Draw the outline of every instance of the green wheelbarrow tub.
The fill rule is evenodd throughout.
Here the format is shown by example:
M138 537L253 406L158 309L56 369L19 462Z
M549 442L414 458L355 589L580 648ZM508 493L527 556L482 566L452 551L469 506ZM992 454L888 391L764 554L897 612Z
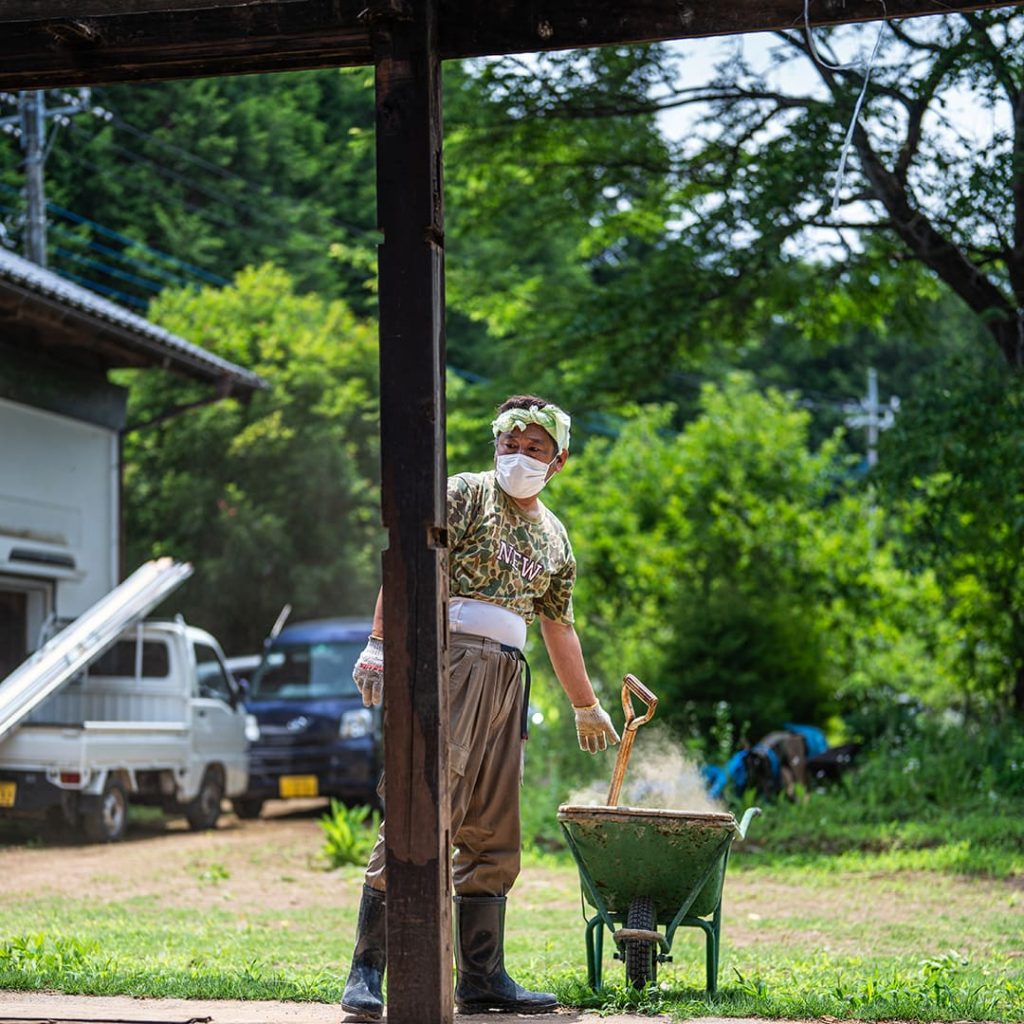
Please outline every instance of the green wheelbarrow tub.
M678 927L699 928L705 935L706 988L712 995L717 988L722 887L733 839L745 837L750 820L761 811L749 807L739 824L731 813L702 813L630 807L562 805L557 816L579 871L584 898L597 912L591 917L584 913L589 986L596 992L601 990L603 937L606 928L612 933L620 959L625 962L627 983L641 988L656 980L658 962L669 961L673 939Z
M721 900L728 851L733 839L742 835L741 827L731 813L699 813L645 808L563 805L558 809L558 819L570 843L570 847L584 883L589 881L610 915L625 917L634 898L647 897L653 899L658 922L670 922L693 892L694 887L704 879L686 912L688 916L701 917L714 913ZM583 892L589 905L599 908L585 883Z

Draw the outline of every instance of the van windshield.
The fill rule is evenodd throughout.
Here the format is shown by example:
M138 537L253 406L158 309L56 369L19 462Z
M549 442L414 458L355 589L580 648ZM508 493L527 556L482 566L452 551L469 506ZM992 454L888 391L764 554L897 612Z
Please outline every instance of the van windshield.
M327 642L323 643L281 644L273 646L254 674L249 691L249 699L294 699L353 696L359 692L352 679L352 672L355 662L363 647L362 642Z

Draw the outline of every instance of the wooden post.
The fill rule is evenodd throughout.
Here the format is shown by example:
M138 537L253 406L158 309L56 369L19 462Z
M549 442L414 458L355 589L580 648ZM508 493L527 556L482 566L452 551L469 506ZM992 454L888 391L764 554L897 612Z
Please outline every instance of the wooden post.
M437 45L437 0L374 0L367 11L376 67L378 220L384 237L379 252L382 484L383 519L390 538L384 557L385 712L388 968L388 1024L450 1024L453 1018L450 825L448 781L446 471L445 442L445 373L442 144L440 64Z

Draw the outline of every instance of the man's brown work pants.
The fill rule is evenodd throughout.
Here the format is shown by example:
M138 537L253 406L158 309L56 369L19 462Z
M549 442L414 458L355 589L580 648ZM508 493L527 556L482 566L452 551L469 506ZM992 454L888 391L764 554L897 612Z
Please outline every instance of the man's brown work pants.
M453 883L456 894L471 896L505 896L520 871L520 816L519 793L522 755L520 659L516 654L504 651L496 641L463 634L450 635L449 703L450 707L449 759L450 771L451 831L454 848ZM382 824L366 870L365 883L378 890L385 890L385 821Z

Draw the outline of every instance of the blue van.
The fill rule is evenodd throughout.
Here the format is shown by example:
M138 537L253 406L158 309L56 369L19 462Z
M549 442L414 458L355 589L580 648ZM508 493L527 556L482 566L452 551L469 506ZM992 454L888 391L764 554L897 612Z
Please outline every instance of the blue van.
M247 687L245 705L259 727L251 732L249 786L244 795L232 801L236 812L242 818L257 818L266 800L333 796L347 803L378 805L376 788L382 767L382 733L380 708L365 708L352 678L352 669L372 628L370 619L326 619L292 624L273 635Z

